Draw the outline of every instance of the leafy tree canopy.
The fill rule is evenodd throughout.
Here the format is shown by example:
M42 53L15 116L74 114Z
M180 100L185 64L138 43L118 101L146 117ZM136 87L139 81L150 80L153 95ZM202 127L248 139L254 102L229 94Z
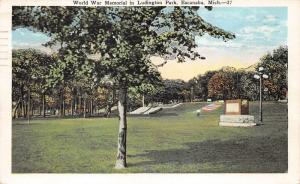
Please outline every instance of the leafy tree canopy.
M73 54L78 53L81 55L98 54L101 61L101 68L122 85L140 85L146 78L156 80L160 75L150 61L150 56L157 55L166 59L177 58L179 62L183 62L187 58L194 59L203 57L192 49L198 46L195 44L195 37L207 34L217 38L221 38L226 41L235 37L234 34L227 32L204 21L197 13L198 7L95 7L14 7L13 26L15 28L22 26L28 27L34 30L43 32L51 36L51 40L46 45L50 46L59 43Z

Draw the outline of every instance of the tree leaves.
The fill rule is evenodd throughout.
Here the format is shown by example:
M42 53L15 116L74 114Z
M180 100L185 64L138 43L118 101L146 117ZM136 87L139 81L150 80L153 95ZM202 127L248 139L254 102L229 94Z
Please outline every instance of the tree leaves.
M266 86L269 90L268 91L269 95L276 99L283 98L285 98L288 88L287 80L288 54L288 47L286 46L280 46L279 48L275 49L274 49L272 53L268 53L261 58L261 63L256 67L257 71L259 67L263 67L264 69L263 73L267 74L270 78L264 81Z
M206 59L201 55L192 49L196 47L195 37L208 34L214 37L221 38L225 41L235 38L234 34L227 32L204 21L197 13L198 8L192 7L14 7L13 14L13 29L20 26L27 27L33 30L43 32L51 36L51 40L45 46L53 46L60 44L57 67L53 74L57 79L66 81L76 74L84 75L94 70L83 64L75 64L87 61L88 55L95 54L100 54L98 61L95 61L94 71L110 77L120 85L134 86L138 86L147 81L159 81L160 77L159 73L149 58L154 55L158 55L168 60L177 58L177 62L185 62L187 58L194 60L198 58Z

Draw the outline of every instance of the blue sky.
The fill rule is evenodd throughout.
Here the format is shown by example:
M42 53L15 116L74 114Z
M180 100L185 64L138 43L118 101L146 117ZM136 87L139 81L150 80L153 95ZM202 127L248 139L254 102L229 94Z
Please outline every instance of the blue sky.
M12 42L13 48L26 47L40 47L42 43L45 43L51 39L43 33L29 31L29 30L24 28L20 28L12 32Z
M282 7L262 8L248 8L234 7L228 8L216 7L211 11L201 8L198 12L201 17L208 22L221 28L227 31L230 31L236 34L236 39L224 44L222 40L211 38L208 35L201 38L197 38L200 47L202 46L213 47L219 45L226 45L226 47L234 48L237 47L242 49L256 47L270 47L282 44L286 44L287 40L287 8ZM47 36L41 33L34 33L26 29L19 29L12 32L13 36L13 47L32 46L39 46L49 40Z
M206 35L202 37L197 37L196 41L198 45L197 51L208 59L197 62L178 64L173 63L160 69L164 78L180 78L187 80L200 73L204 73L205 71L217 69L225 65L238 68L242 68L258 62L260 57L268 52L270 52L281 45L287 45L287 11L288 11L286 7L216 7L211 11L209 11L204 8L199 9L198 14L206 21L227 31L235 33L236 38L227 42ZM46 42L50 39L46 35L39 33L34 33L26 29L18 29L12 32L12 39L13 48L26 48L30 47L37 48L46 51L50 50L41 46L41 44Z
M287 8L283 7L264 7L260 8L256 7L248 8L236 7L226 8L218 7L220 8L215 8L211 11L208 11L203 8L198 11L199 15L206 21L226 30L235 33L236 37L237 38L226 43L219 39L215 39L208 36L197 38L198 47L204 47L215 48L228 51L229 52L239 52L241 56L250 55L248 54L244 54L254 49L259 53L270 51L276 47L287 44Z

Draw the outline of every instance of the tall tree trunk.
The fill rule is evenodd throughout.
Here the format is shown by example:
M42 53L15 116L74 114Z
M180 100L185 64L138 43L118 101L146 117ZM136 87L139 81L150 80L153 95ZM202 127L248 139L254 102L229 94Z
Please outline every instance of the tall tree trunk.
M44 92L42 95L42 116L45 117L46 115L46 110L45 105L46 101L45 94Z
M27 112L28 124L30 124L30 106L31 108L30 99L31 101L30 97L31 93L29 88L28 93L28 102L27 106L28 104L27 108Z
M21 100L19 98L14 108L13 109L13 119L15 119L16 118L19 107L20 103Z
M39 116L42 116L42 106L43 102L42 104L43 98L43 94L39 94L41 95L39 96L40 98L40 102L42 103L38 103Z
M114 104L116 101L116 89L117 88L113 87L113 100L112 100Z
M60 96L60 117L64 117L64 91L62 88Z
M79 115L81 118L82 112L82 97L79 97L78 100L78 107Z
M117 169L121 169L126 167L127 166L126 159L126 148L127 128L127 120L126 116L127 100L127 88L121 88L119 91L118 107L119 115L119 124L118 143L117 158L115 168Z
M76 116L77 114L77 97L75 95L74 102L74 109Z
M71 106L70 104L71 108L71 114L73 117L74 113L74 95L73 98L71 100Z
M191 102L195 101L194 100L194 87L191 87L190 101Z
M25 114L25 107L24 92L24 87L22 84L21 89L21 105L20 103L21 109L21 115L24 119L26 117Z
M145 95L143 93L142 98L142 107L145 107Z
M82 99L84 100L83 103L84 103L83 106L84 106L83 109L84 112L83 113L84 118L86 118L86 98Z
M39 116L42 116L42 106L43 105L39 104Z
M22 104L20 102L20 108L19 106L16 118L18 118L22 116Z
M27 116L28 104L28 99L26 99L26 101L24 103L24 118L28 117Z
M109 118L111 113L111 102L112 104L111 99L112 101L111 97L112 97L110 93L110 89L108 92L107 103L105 111L105 114L106 118Z
M21 106L21 110L20 108L21 114L22 115L20 116L25 117L24 106L24 100L22 96Z
M63 98L62 103L62 108L63 110L62 109L63 117L65 117L65 103L64 96L61 98Z
M106 117L109 118L110 118L111 112L111 104L112 103L108 102L106 108Z
M93 99L91 97L90 102L90 116L94 115L93 114L93 108L94 110L93 105Z

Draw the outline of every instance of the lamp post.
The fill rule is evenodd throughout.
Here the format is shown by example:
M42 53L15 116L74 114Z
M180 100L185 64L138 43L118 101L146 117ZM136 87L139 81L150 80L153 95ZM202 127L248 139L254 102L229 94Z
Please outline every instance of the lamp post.
M255 79L259 79L260 85L259 91L260 95L260 103L259 108L260 118L259 122L260 120L260 124L262 124L263 120L262 115L263 115L262 108L262 78L267 79L268 77L269 76L263 73L264 69L263 67L259 67L259 70L254 76Z

